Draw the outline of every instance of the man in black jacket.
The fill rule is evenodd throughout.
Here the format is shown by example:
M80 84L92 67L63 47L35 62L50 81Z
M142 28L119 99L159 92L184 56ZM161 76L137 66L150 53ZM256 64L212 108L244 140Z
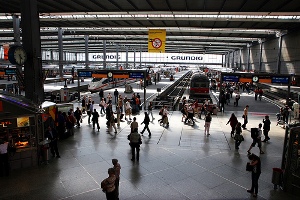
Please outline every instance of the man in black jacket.
M53 157L55 157L55 153L57 158L61 158L60 157L57 144L58 139L58 135L57 131L49 126L47 131L46 132L46 136L50 141L49 146L50 144L50 150L52 154Z
M145 116L143 122L140 124L145 124L144 128L141 133L142 135L146 129L147 129L147 130L149 134L148 136L151 137L151 133L149 127L148 128L150 121L150 120L149 116L147 112L145 112Z

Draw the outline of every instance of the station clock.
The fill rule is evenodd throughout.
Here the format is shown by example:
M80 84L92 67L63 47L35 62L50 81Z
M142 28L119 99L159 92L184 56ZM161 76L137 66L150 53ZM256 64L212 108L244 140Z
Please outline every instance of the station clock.
M14 46L10 47L10 48L8 52L8 57L9 61L13 64L22 65L26 62L27 58L27 54L23 47L21 46Z

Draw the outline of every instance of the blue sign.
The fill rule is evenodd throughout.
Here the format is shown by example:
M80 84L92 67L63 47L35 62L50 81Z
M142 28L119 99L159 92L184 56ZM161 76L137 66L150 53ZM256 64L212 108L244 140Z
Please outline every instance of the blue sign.
M272 77L272 81L270 82L275 83L279 83L288 84L289 82L289 77L285 77L276 76Z
M16 69L5 69L5 75L16 75Z
M92 71L78 71L78 77L92 77Z
M222 79L223 82L239 82L239 76L223 76Z
M144 78L144 73L142 72L130 72L129 74L129 78Z

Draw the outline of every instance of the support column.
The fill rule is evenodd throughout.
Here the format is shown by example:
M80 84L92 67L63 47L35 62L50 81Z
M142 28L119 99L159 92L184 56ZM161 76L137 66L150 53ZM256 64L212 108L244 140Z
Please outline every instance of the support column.
M119 64L119 46L120 45L116 44L116 64L118 68L119 69L120 69Z
M103 40L103 69L106 69L106 40Z
M259 72L263 71L262 70L262 53L263 41L261 41L260 44L260 48L259 61Z
M59 27L58 30L58 40L59 56L59 75L62 80L63 78L63 46L62 35L63 31L61 27Z
M133 63L135 68L136 64L136 50L134 48L134 62Z
M280 35L279 39L278 37L279 42L278 40L279 46L278 50L277 63L277 73L280 74L281 72L281 58L282 44L282 35Z
M126 46L126 67L128 70L128 46Z
M39 105L44 101L44 94L43 75L42 71L41 48L39 20L39 17L37 7L37 0L24 0L20 1L22 25L22 38L23 46L27 54L27 60L24 65L25 94L26 98L31 100L35 103Z
M89 58L88 43L88 39L89 39L88 35L86 35L84 36L85 42L85 68L89 68Z
M247 45L248 50L247 63L247 72L251 71L250 70L250 45Z
M222 55L222 67L224 67L224 56L226 55Z
M242 53L242 49L240 49L239 54L239 69L242 70L242 58L241 60Z
M19 16L15 15L13 15L13 22L14 38L14 45L21 46L20 37L20 20ZM19 94L21 94L21 91L24 87L24 80L21 76L17 76L18 85L19 89ZM17 64L16 68L18 71L20 75L22 74L22 66L18 65Z
M142 57L141 59L142 55L142 48L140 44L140 68L142 65Z

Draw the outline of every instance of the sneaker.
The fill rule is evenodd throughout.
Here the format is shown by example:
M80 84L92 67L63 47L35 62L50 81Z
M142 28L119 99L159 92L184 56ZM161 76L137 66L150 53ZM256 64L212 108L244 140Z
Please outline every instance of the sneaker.
M261 150L260 154L264 154L263 150L262 152Z
M253 191L251 190L247 190L248 193L253 193Z

